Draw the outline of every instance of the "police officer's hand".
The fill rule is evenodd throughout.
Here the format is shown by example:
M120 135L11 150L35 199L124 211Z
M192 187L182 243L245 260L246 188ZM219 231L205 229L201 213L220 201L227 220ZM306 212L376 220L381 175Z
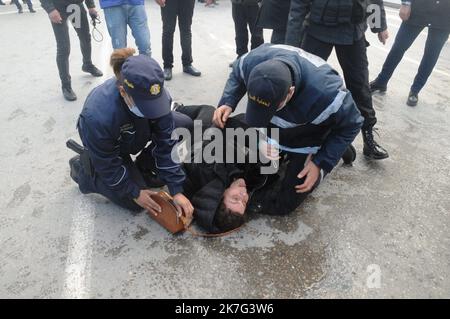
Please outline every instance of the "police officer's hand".
M409 20L411 12L411 6L409 5L402 5L400 8L399 15L403 22Z
M155 0L156 3L161 7L165 7L166 3L166 0Z
M179 193L173 196L173 200L178 209L180 213L183 212L185 216L189 219L191 219L193 214L194 209L191 203L188 198L187 198L181 193Z
M306 177L304 183L300 185L295 186L297 194L298 193L305 193L311 191L318 179L320 175L320 169L315 163L310 160L311 157L309 157L305 166L303 170L299 173L298 178L302 178Z
M48 15L52 23L59 24L63 23L62 22L62 18L58 10L55 9L48 14Z
M388 38L389 38L389 34L388 30L384 30L386 31L379 32L378 35L379 41L384 45L385 45Z
M213 117L213 123L218 127L222 129L224 128L227 120L232 112L233 111L231 107L227 105L223 105L221 106L215 110Z
M157 216L157 214L161 212L161 208L151 197L151 195L154 195L158 193L150 190L143 189L145 190L141 190L138 198L134 199L135 202L140 206L156 216Z

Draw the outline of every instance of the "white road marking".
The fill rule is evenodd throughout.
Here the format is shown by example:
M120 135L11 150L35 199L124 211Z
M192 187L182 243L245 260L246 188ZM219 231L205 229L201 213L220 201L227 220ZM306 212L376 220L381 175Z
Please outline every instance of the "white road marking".
M75 200L68 252L65 271L65 281L62 298L75 298L73 299L85 298L89 298L90 294L90 271L92 259L92 242L94 231L94 208L89 199L82 196L81 194L80 198Z
M63 292L63 298L90 298L91 276L91 267L93 246L93 242L95 214L94 215L95 208L91 201L82 194L75 201L72 220L65 272L65 280ZM105 74L109 65L109 57L112 51L110 39L106 37L102 42L100 51L102 59L99 66L102 72ZM99 78L99 82L104 81Z
M17 10L13 11L11 11L1 12L0 15L6 15L15 14L19 15ZM44 9L40 8L34 8L35 11L41 11ZM24 13L22 14L30 13L26 11L28 10L27 9L24 8Z

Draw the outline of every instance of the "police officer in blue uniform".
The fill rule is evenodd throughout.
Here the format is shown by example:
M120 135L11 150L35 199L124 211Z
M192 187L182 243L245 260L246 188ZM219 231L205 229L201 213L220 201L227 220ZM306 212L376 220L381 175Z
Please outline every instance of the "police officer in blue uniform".
M175 162L171 155L172 149L177 141L170 138L176 127L190 127L193 121L186 115L171 111L171 98L164 86L164 75L162 69L155 60L145 55L132 56L134 49L120 49L115 51L111 57L111 61L116 77L108 80L93 90L87 98L77 124L78 130L84 147L80 155L70 159L71 177L79 186L80 191L85 194L92 193L101 194L122 207L136 211L143 208L156 213L161 209L149 196L154 193L147 188L158 185L149 185L148 173L156 172L160 180L166 185L176 204L186 215L192 215L193 207L188 199L182 194L185 175L179 164ZM130 156L141 152L134 163Z
M344 88L342 78L324 60L295 47L283 45L264 44L236 61L218 106L214 114L213 121L218 127L224 127L230 115L247 92L248 100L245 121L253 128L279 128L279 141L270 141L270 147L285 153L289 162L280 196L286 196L286 202L290 202L294 208L304 199L304 195L312 190L320 181L323 176L334 168L346 152L354 153L350 161L354 160L355 152L351 144L362 126L363 119L350 93ZM273 156L272 151L266 153Z

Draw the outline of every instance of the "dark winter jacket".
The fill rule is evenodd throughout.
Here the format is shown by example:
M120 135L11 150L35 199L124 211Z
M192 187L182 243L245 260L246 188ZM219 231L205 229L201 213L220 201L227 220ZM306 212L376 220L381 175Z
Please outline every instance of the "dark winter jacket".
M372 32L377 33L387 29L386 18L383 1L381 0L336 0L332 1L328 0L292 0L291 3L286 36L286 44L298 46L301 41L301 36L306 17L309 15L307 34L323 42L340 45L350 45L362 38L367 29L367 18L371 15L373 11L368 12L369 5L377 5L380 10L380 19L375 20L375 25L371 26Z
M260 164L250 163L243 164L207 163L203 162L197 163L193 160L189 163L183 164L183 168L186 174L186 180L184 184L184 193L190 200L195 209L194 216L197 223L208 232L213 233L217 233L221 232L214 223L215 214L222 201L224 192L231 184L235 180L242 177L246 182L249 199L246 213L260 213L274 215L284 215L289 213L297 208L297 204L293 202L289 196L284 196L288 192L282 193L283 184L284 170L285 166L283 161L281 161L281 167L276 174L268 175L264 175L260 173ZM234 118L230 118L227 122L227 127L243 127L239 121ZM235 152L239 152L243 150L234 143Z
M288 16L289 12L290 4L290 0L262 0L261 7L259 12L259 16L257 21L257 25L262 28L276 30L286 30Z
M410 18L406 23L419 26L427 26L431 28L442 29L450 32L450 0L410 0L411 6L411 14Z
M270 127L279 128L280 135L279 139L280 149L288 153L313 154L313 162L325 171L330 172L338 162L348 146L358 134L363 122L362 118L350 94L343 86L343 81L336 71L323 60L300 49L284 45L277 45L265 44L240 58L234 65L219 105L227 105L235 109L238 103L246 93L246 87L249 76L254 67L261 63L271 59L279 60L290 67L295 92L288 104L271 119Z
M61 10L65 9L68 5L73 4L81 4L85 2L87 7L90 8L94 8L95 4L94 0L40 0L42 8L48 13L49 13L56 9Z
M174 163L171 156L171 151L176 142L170 138L174 128L174 121L171 113L156 120L150 120L137 117L130 111L120 95L115 79L113 78L95 88L88 96L78 121L78 130L83 144L88 151L95 172L102 182L123 197L134 198L138 197L140 189L132 180L126 167L123 163L123 155L135 155L144 149L149 141L152 141L152 146L147 149L155 160L158 175L162 181L166 183L172 196L182 191L185 176L179 164Z

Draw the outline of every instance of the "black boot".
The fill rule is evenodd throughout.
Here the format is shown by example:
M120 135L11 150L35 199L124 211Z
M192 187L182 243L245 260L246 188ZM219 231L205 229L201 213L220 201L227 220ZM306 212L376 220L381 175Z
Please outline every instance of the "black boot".
M374 138L373 133L374 129L372 128L368 128L366 129L362 129L362 134L364 143L363 154L367 157L374 160L380 160L388 158L389 156L388 152L375 141Z
M355 161L356 157L356 150L353 145L350 144L347 148L342 157L344 164L349 165L353 163Z
M77 100L77 97L75 93L72 89L70 85L63 85L62 87L62 91L65 99L68 101L73 101Z
M192 66L193 65L183 66L183 72L197 77L201 76L201 72Z
M77 155L75 156L69 160L70 172L70 176L74 182L76 182L78 185L80 180L80 175L82 171L81 161L80 159L80 155Z
M370 88L370 92L373 93L377 91L379 91L381 93L385 93L387 91L387 87L386 85L382 85L377 82L377 80L375 80L369 83Z
M417 105L418 103L419 97L418 99L418 94L411 91L409 94L407 102L407 105L413 107Z
M172 68L164 68L164 77L166 81L170 81L172 78Z
M86 64L88 65L83 64L82 69L83 72L89 73L93 76L95 77L99 77L103 76L103 73L96 67L92 64Z

